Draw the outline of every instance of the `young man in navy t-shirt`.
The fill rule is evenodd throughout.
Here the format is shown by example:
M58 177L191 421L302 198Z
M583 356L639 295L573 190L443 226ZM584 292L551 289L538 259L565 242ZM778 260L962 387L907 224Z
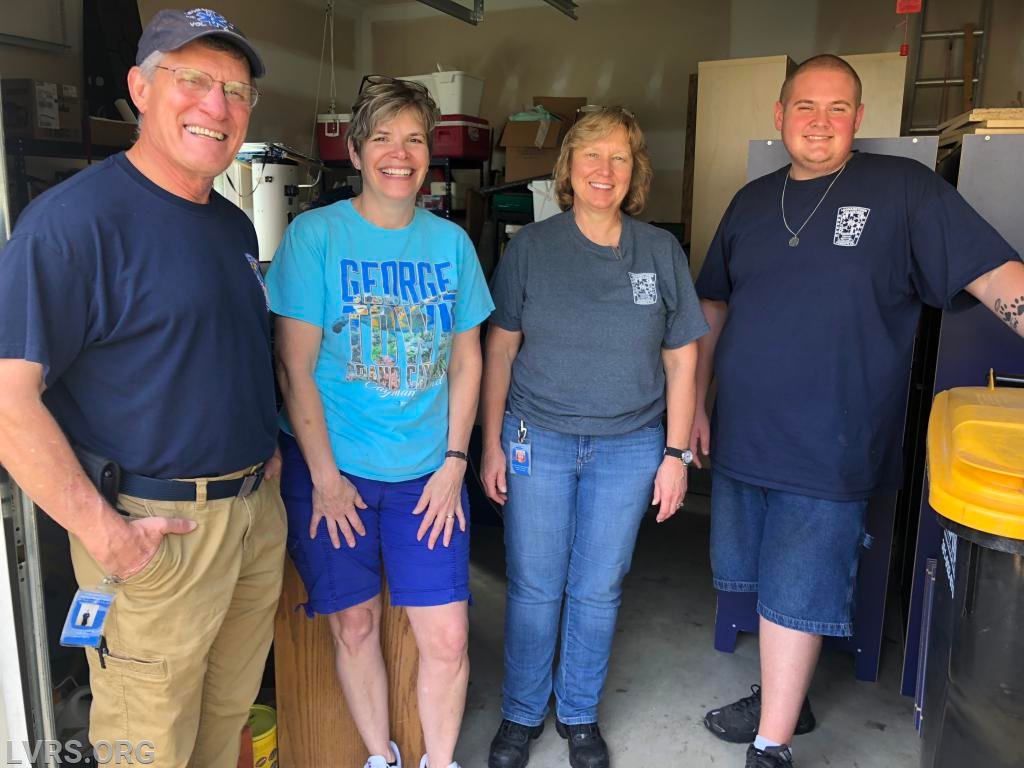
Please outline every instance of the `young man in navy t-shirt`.
M899 487L902 396L907 386L914 335L922 303L945 308L979 300L1024 336L1024 265L1017 254L949 185L918 162L850 151L863 114L859 76L843 59L825 54L805 61L785 80L774 118L793 163L750 183L737 193L721 222L695 287L712 331L699 341L698 405L690 448L710 453L712 433L704 404L713 374L717 378L711 548L715 587L720 590L758 593L762 686L754 695L707 714L705 724L717 737L736 742L749 741L747 767L791 766L790 739L815 724L805 700L824 635L851 635L853 594L868 498Z

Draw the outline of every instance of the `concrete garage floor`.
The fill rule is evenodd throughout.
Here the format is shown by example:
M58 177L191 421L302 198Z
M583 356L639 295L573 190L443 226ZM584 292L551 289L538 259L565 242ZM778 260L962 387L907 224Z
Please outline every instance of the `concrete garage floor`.
M632 570L627 579L600 722L611 749L613 768L672 768L716 766L743 768L745 747L718 741L702 725L703 712L749 693L749 684L759 681L757 636L741 635L735 654L718 653L713 647L714 598L708 552L708 497L689 495L685 512L659 527L651 515L642 527ZM878 683L857 682L850 655L825 650L810 696L818 724L814 732L795 738L794 755L798 768L913 768L919 761L919 740L913 726L913 701L899 694L900 649L895 628L884 640L881 677ZM485 768L489 743L500 720L505 580L501 527L476 525L473 532L472 581L474 604L470 613L470 652L472 668L466 713L456 757L464 768ZM551 714L544 733L532 746L530 768L564 768L569 765L566 743L556 735Z

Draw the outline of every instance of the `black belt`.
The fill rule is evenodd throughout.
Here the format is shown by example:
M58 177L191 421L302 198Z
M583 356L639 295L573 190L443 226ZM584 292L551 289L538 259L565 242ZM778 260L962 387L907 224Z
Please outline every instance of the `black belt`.
M197 501L197 482L159 479L131 473L123 472L121 478L120 493L155 501ZM256 472L238 478L222 480L211 480L206 483L206 500L216 500L234 497L244 497L258 490L265 472L261 466Z

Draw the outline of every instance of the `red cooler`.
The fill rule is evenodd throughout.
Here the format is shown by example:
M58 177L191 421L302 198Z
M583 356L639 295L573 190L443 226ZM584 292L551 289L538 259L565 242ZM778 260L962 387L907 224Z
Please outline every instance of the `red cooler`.
M435 127L432 153L434 157L442 157L481 160L489 160L491 148L491 130L488 122L479 116L457 115L444 115Z
M346 137L347 130L351 120L351 114L319 114L317 118L317 137L320 156L321 161L343 161L349 159Z

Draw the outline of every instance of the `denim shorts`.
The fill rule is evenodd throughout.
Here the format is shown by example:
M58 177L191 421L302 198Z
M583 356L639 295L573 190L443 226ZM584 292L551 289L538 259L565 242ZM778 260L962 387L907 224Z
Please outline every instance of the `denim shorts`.
M726 592L758 592L757 613L774 624L812 634L847 637L852 634L854 597L859 556L865 541L866 500L838 502L747 484L715 471L713 475L711 506L711 555L715 589Z
M282 433L279 440L282 454L281 494L288 516L288 552L306 588L308 600L304 607L308 615L334 613L362 603L381 592L381 557L386 571L392 605L405 606L434 606L469 600L469 503L465 484L461 493L462 508L467 521L467 529L463 533L456 524L449 547L444 547L440 537L432 551L427 548L427 535L419 542L415 538L423 517L410 514L431 475L400 482L387 482L367 479L341 473L355 486L368 508L358 512L366 530L366 536L356 535L356 547L350 548L342 538L340 549L334 548L323 521L312 540L308 533L312 512L312 479L297 443L291 436Z

